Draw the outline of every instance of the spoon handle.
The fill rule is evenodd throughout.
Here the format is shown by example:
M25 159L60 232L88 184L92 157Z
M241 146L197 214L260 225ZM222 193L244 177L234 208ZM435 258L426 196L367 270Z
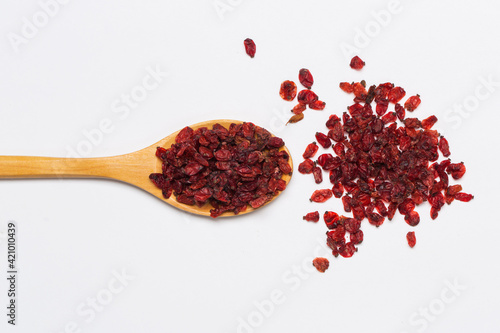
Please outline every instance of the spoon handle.
M41 157L19 156L0 156L0 179L23 178L113 178L116 171L116 166L120 164L117 159L121 156L100 158L63 158Z

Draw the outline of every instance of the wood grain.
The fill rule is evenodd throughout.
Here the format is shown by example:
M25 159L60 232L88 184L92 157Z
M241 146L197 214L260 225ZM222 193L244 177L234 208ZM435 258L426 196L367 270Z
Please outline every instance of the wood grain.
M158 146L169 148L174 142L180 130L148 147L129 154L100 158L62 158L15 156L0 156L0 179L39 178L104 178L117 180L131 184L148 192L167 203L175 207L194 214L209 216L211 205L207 204L203 207L191 206L177 202L173 195L168 199L164 199L161 191L149 179L150 173L161 173L161 161L154 155ZM194 129L205 127L211 128L217 122L227 128L232 123L243 123L240 121L223 119L207 121L189 126ZM291 179L291 175L285 175L281 178L288 184ZM256 209L248 207L246 211L239 214L240 215L252 212ZM220 216L234 216L233 212L227 212ZM291 155L288 163L293 167ZM287 148L283 147L282 149L290 154ZM275 197L268 204L277 198Z

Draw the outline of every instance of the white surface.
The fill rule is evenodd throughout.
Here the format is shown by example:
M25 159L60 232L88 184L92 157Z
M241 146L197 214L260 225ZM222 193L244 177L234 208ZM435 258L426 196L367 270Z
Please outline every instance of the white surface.
M356 32L376 22L371 12L387 9L387 1L218 1L231 7L219 17L212 0L166 1L70 1L16 53L8 39L9 32L20 34L24 18L41 11L37 1L4 1L0 4L0 155L67 156L69 150L86 144L83 132L97 128L102 120L108 118L114 128L89 150L87 156L104 156L130 152L144 147L186 125L209 119L230 118L252 121L284 138L298 166L303 150L333 111L340 115L352 98L339 91L338 82L366 79L369 84L390 81L403 86L409 95L419 93L424 101L414 115L422 119L434 113L440 119L437 126L450 142L453 161L465 161L468 171L461 184L477 197L469 204L457 202L443 209L437 221L430 221L428 204L422 206L422 223L416 228L417 246L411 250L406 243L407 226L400 215L377 230L364 221L365 241L352 259L333 259L327 273L292 271L303 264L308 271L316 250L323 252L325 226L303 222L301 216L311 210L340 210L340 199L318 206L307 201L315 186L309 177L296 173L288 189L274 203L257 212L234 219L214 220L185 214L130 186L113 181L85 180L30 180L0 181L0 231L4 232L8 219L18 221L19 267L18 326L6 325L5 309L7 284L0 278L1 332L237 332L240 318L255 325L239 332L495 332L499 330L500 291L498 284L499 221L498 208L499 83L470 113L445 115L447 110L473 96L483 77L500 82L498 1L401 1L401 10L357 52L368 65L360 72L351 70L340 46L343 42L354 45ZM328 105L324 112L307 111L304 122L283 128L292 104L278 98L279 83L289 78L297 82L298 69L308 67L316 78L313 88ZM111 106L143 81L148 66L169 72L169 76L127 115ZM105 297L109 282L113 283L113 271L123 270L135 278L92 318L88 306L76 310L90 298ZM273 310L258 315L255 303L269 302L272 293L282 294ZM257 42L257 56L252 60L244 53L243 40L249 36ZM0 238L1 271L5 272L5 240ZM447 288L455 280L466 288L455 295ZM424 319L418 312L430 306L432 319ZM450 304L438 300L444 296Z

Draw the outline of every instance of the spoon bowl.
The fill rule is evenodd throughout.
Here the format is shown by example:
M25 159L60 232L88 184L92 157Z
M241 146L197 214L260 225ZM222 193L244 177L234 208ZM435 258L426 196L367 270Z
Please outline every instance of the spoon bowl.
M177 201L174 195L167 199L163 198L162 191L153 184L149 178L150 173L162 173L162 161L155 156L157 147L169 148L174 143L179 130L150 146L132 153L117 156L98 158L62 158L19 156L0 156L0 179L47 178L98 178L119 180L133 185L146 191L167 203L177 208L197 215L210 216L210 211L213 207L208 203L201 207L183 204ZM240 124L242 121L222 119L203 122L188 126L195 130L202 127L212 128L214 124L218 123L227 128L232 123ZM291 174L282 176L283 180L288 184L291 178ZM245 214L256 210L249 206L246 210L237 215ZM234 212L225 212L220 216L235 216ZM265 204L267 205L279 196L281 192ZM289 155L291 154L284 145L280 150L285 150ZM289 163L293 171L293 164L290 156Z

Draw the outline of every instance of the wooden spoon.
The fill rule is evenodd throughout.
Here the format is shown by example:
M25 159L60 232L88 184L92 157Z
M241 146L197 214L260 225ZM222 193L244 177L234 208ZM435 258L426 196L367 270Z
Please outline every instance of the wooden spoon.
M177 202L173 194L169 199L164 199L161 191L149 179L150 173L162 173L162 162L155 155L158 146L169 148L174 142L179 130L147 148L131 153L117 156L98 158L61 158L18 156L0 156L0 179L41 178L93 178L114 179L131 184L148 192L175 207L194 214L210 216L211 205L207 204L202 207L192 206ZM190 126L194 129L202 127L212 128L213 124L218 123L228 128L231 123L242 123L241 121L229 120L209 120ZM292 175L283 175L282 179L288 184ZM256 210L248 206L246 210L238 215L249 213ZM234 216L233 212L226 212L220 216ZM292 160L290 155L289 164L293 167ZM280 148L286 151L290 154L286 147ZM274 196L270 203L278 196Z

